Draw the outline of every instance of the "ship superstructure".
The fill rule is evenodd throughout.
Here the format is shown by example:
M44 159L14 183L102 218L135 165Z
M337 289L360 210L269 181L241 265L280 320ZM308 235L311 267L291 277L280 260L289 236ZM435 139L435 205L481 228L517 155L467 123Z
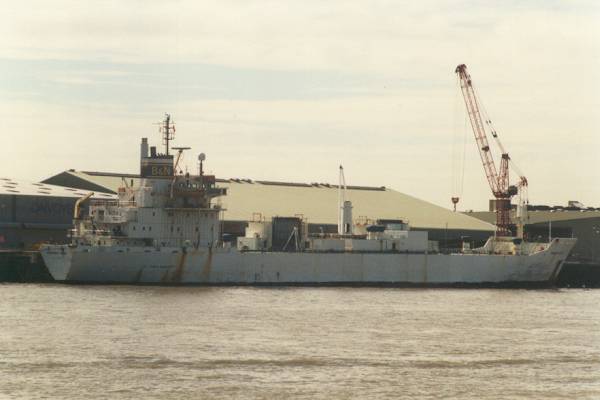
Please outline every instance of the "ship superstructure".
M176 156L169 153L170 130L170 118L167 114L164 129L165 153L158 153L156 147L149 147L146 137L142 139L140 155L140 186L133 187L124 180L123 185L119 190L117 200L91 201L88 217L80 218L78 206L75 217L75 229L73 233L73 243L77 245L112 246L195 247L212 247L220 240L219 207L211 205L211 199L226 194L226 189L215 187L215 176L203 174L202 166L204 155L199 155L199 174L194 176L187 173L177 172L182 153L189 148L175 148Z
M234 243L222 237L220 220L221 208L211 200L226 195L226 189L215 186L215 176L203 174L204 154L198 155L198 173L193 175L183 171L179 164L186 147L170 147L174 129L168 114L162 124L164 153L158 153L155 146L149 148L147 139L142 139L140 151L140 183L135 187L124 180L116 200L91 200L86 215L82 215L82 204L89 199L84 197L76 204L71 245L45 245L41 251L50 273L57 281L108 283L202 284L407 284L421 285L529 283L548 284L556 277L576 239L556 238L549 243L527 243L518 238L492 237L482 248L472 249L466 247L462 253L444 254L439 252L437 242L430 241L426 231L412 231L406 220L352 220L352 202L346 198L343 170L340 166L338 233L309 235L302 217L273 217L269 222L259 217L248 223L246 234Z

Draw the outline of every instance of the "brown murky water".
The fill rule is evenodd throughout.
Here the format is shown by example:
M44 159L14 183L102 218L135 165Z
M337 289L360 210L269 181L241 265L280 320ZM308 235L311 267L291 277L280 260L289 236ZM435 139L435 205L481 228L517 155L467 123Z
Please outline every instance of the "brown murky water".
M600 290L509 290L306 288L203 288L37 285L0 285L0 398L58 398L62 399L107 398L173 399L190 398L321 398L325 399L370 398L561 399L600 399Z

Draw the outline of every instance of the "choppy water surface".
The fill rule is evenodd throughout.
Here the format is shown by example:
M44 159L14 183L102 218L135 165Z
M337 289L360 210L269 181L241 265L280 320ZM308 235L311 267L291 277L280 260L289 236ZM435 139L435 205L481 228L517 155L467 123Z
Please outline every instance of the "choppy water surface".
M159 398L370 398L569 399L600 398L600 290L440 290L329 288L204 288L38 285L7 285L0 285L0 398Z

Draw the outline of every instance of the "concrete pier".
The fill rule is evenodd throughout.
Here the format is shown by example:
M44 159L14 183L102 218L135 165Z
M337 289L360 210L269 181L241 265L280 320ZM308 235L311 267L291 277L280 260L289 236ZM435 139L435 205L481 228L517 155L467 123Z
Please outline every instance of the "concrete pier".
M23 283L50 282L54 282L46 267L39 252L35 251L3 250L0 253L0 282L19 282Z

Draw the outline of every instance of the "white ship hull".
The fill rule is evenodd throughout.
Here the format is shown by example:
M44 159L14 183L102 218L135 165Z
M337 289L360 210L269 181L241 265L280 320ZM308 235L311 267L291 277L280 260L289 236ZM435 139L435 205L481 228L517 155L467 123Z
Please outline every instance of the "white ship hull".
M87 283L175 284L252 285L272 284L277 285L377 285L382 284L403 285L504 284L552 284L576 240L560 238L555 240L543 250L530 255L375 253L265 252L240 252L234 249L214 249L129 247L68 246L48 245L42 248L42 255L51 275L58 281Z

